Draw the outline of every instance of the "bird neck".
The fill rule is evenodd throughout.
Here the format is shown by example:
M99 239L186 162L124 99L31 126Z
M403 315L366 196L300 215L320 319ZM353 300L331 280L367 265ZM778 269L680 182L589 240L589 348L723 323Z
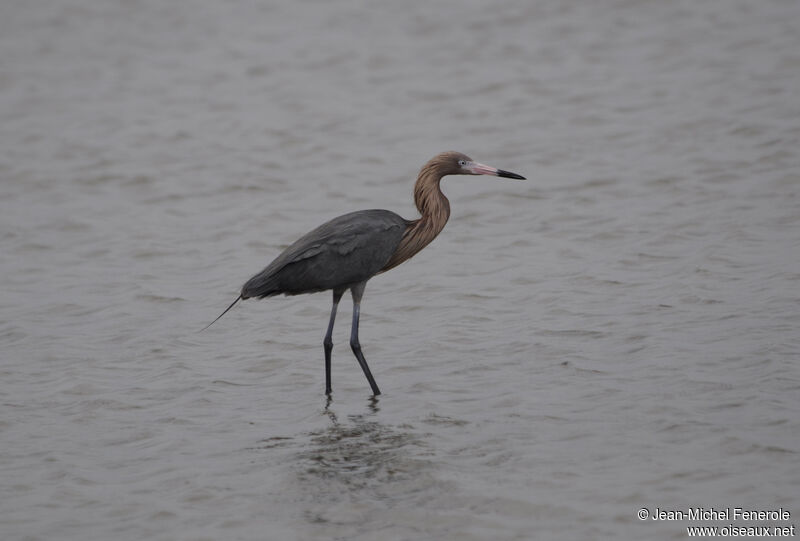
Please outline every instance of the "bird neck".
M410 221L398 247L382 271L388 270L412 257L426 246L441 232L450 216L450 208L448 200L440 189L440 182L442 175L431 161L420 172L414 188L414 201L421 215L419 219Z
M450 208L448 200L441 190L440 183L442 176L435 167L428 163L420 172L414 188L414 202L422 217L415 223L424 225L426 230L433 235L428 241L429 242L443 229L450 215Z

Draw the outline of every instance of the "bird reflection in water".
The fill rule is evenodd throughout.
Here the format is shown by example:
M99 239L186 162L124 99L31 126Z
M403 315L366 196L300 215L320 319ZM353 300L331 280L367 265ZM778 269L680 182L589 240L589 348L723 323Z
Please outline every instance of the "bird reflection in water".
M308 448L300 453L300 457L307 465L300 474L301 479L322 478L328 482L327 487L336 490L331 480L352 488L357 487L378 486L386 481L402 479L420 473L420 466L425 462L412 457L420 453L415 449L424 446L418 436L411 432L397 429L379 422L375 417L379 410L379 398L372 396L367 403L368 412L361 414L350 414L342 421L333 408L329 397L322 413L330 419L330 425L326 428L311 432Z
M332 395L326 395L326 402L324 412L331 420L334 425L339 424L335 413L329 408L333 402ZM379 404L380 399L378 395L374 395L369 397L367 406L371 413L377 413L380 411Z

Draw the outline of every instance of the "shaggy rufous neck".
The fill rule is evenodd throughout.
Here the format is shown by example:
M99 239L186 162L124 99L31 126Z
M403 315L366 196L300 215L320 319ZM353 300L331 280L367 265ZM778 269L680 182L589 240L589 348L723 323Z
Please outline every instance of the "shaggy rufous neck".
M397 249L381 272L388 270L411 258L426 246L439 234L446 224L450 214L449 202L440 189L440 181L443 176L448 173L443 156L438 156L426 164L421 170L414 188L414 201L421 215L419 219L408 222L408 226Z

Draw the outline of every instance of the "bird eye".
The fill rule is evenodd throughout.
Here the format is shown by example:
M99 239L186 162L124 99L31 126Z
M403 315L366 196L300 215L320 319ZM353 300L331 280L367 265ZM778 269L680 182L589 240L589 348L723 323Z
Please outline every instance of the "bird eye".
M459 160L458 164L461 166L465 166L466 165L466 161L464 160Z

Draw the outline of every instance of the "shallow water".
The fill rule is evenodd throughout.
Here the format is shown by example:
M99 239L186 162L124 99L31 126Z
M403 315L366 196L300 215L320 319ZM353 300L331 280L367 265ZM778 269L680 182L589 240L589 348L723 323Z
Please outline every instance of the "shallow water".
M639 508L785 508L798 518L800 385L800 153L800 4L790 1L414 2L381 5L363 2L105 2L71 1L5 2L0 7L0 268L5 286L0 290L0 533L4 539L684 539L686 522L638 521ZM348 348L349 302L342 302L334 339L333 402L325 400L322 342L330 305L329 293L241 304L204 333L196 333L234 299L240 284L300 235L331 217L360 208L388 208L414 218L411 189L417 170L434 153L450 148L527 177L527 182L456 176L442 182L454 212L441 237L412 260L369 282L363 303L361 341L383 395L375 399Z

